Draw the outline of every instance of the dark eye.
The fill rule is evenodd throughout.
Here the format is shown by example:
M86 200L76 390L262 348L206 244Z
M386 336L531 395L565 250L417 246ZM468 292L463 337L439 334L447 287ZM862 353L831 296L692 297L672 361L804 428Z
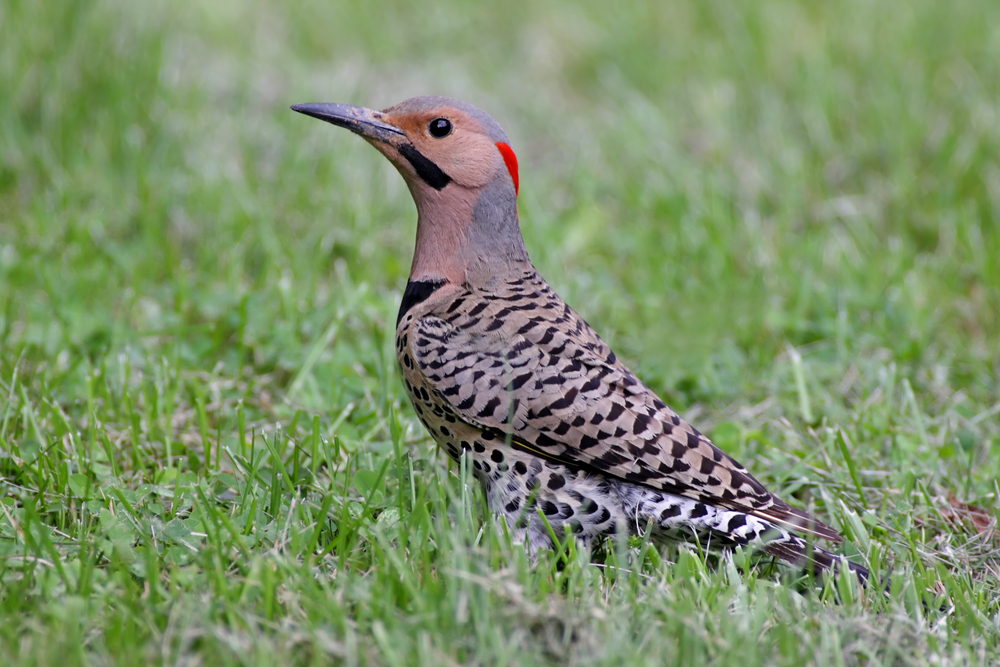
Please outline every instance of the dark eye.
M450 134L452 130L452 124L448 119L441 117L432 120L429 124L428 129L431 135L437 138L442 138Z

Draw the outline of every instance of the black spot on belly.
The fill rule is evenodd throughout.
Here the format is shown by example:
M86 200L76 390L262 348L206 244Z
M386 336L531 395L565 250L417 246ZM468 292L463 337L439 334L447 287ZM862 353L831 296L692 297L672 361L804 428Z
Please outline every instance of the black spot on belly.
M494 462L498 463L503 462L504 458L503 452L496 448L491 454L491 458Z
M743 514L735 514L730 520L728 524L728 532L732 533L736 530L746 525L747 517Z
M561 488L565 485L565 480L562 475L553 473L549 478L547 485L548 488L554 490Z
M660 514L659 518L661 522L665 521L670 518L680 516L681 512L681 508L680 505L672 505L663 510Z
M519 460L515 462L513 468L515 473L519 475L523 475L527 473L527 468L523 461Z

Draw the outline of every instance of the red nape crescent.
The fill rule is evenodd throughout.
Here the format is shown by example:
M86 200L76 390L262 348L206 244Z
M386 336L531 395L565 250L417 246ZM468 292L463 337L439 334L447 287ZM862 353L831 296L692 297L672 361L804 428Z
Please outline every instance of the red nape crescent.
M518 165L516 155L508 144L501 142L497 142L496 144L504 160L514 185L516 194L518 193L519 187Z

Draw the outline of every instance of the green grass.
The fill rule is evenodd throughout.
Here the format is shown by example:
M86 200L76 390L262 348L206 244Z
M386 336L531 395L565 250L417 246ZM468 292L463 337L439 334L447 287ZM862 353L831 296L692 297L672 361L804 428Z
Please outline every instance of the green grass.
M613 6L591 0L505 3L190 2L158 3L5 0L0 18L0 664L362 664L785 665L986 664L1000 660L1000 597L997 519L1000 432L1000 6L993 1L653 2ZM869 591L797 588L794 573L739 553L732 562L640 543L610 544L599 554L545 554L534 566L487 516L481 492L466 473L436 450L405 400L392 352L392 328L412 249L415 213L404 183L386 162L358 138L289 112L288 104L324 100L384 107L416 94L448 94L480 105L505 125L521 163L521 224L537 267L651 386L780 494L844 531L847 554L893 580L891 601Z

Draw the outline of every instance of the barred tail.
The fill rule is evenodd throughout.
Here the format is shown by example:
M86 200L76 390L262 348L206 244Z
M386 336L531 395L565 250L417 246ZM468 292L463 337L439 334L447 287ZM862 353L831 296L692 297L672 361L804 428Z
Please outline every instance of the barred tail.
M870 576L869 570L863 566L848 560L846 557L834 554L820 547L809 544L796 535L786 533L782 535L777 535L762 545L761 550L790 564L812 571L817 575L836 574L845 567L856 574L859 582L863 587L867 587Z
M736 510L719 508L693 499L647 490L638 497L626 499L629 512L636 520L636 528L641 530L651 518L659 537L671 540L687 541L693 538L708 549L729 550L739 546L758 549L790 564L812 570L816 575L835 574L845 568L855 573L863 587L870 580L870 572L864 567L807 542L782 525L761 517Z

